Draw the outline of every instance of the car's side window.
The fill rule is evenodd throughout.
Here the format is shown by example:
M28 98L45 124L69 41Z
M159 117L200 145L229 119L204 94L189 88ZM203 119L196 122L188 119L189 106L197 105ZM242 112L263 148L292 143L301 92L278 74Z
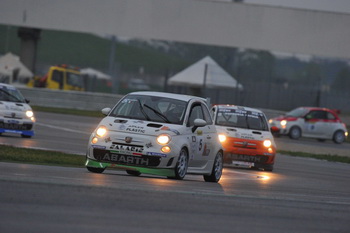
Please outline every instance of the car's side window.
M325 111L312 111L307 115L307 119L327 119L327 116Z
M327 119L331 120L335 120L336 118L331 112L327 112Z
M187 124L187 126L194 126L194 120L197 119L201 119L205 120L201 105L200 103L196 103L194 104L193 104L191 108L190 113Z

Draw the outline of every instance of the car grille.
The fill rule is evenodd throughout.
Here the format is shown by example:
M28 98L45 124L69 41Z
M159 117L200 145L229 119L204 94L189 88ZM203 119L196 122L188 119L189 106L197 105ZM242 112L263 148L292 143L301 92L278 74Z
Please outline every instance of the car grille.
M257 144L253 143L249 143L245 141L234 141L233 144L234 147L238 148L253 149L257 149Z

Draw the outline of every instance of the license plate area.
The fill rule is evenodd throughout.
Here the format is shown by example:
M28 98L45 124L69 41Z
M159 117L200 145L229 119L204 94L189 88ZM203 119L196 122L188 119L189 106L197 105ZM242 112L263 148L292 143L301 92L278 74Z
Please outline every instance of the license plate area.
M254 163L253 162L237 161L232 161L232 165L239 167L245 167L247 168L254 167Z

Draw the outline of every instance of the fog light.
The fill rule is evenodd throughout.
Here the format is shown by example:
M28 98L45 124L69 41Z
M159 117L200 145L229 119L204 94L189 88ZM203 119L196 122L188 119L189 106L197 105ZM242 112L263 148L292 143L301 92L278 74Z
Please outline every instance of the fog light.
M269 149L268 147L268 152L271 153L273 153L273 149L270 147Z
M161 148L161 151L164 153L169 153L171 150L169 146L165 146Z
M92 144L96 144L98 142L98 138L96 137L94 137L91 142Z

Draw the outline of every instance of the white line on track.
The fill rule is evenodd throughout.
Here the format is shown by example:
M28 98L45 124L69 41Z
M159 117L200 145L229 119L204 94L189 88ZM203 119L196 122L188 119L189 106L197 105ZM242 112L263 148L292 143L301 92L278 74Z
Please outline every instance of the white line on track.
M50 128L54 129L61 130L69 132L79 133L89 135L92 133L90 133L78 130L75 130L71 129L58 126L48 125L49 124L36 123L36 125L40 125L41 126Z

